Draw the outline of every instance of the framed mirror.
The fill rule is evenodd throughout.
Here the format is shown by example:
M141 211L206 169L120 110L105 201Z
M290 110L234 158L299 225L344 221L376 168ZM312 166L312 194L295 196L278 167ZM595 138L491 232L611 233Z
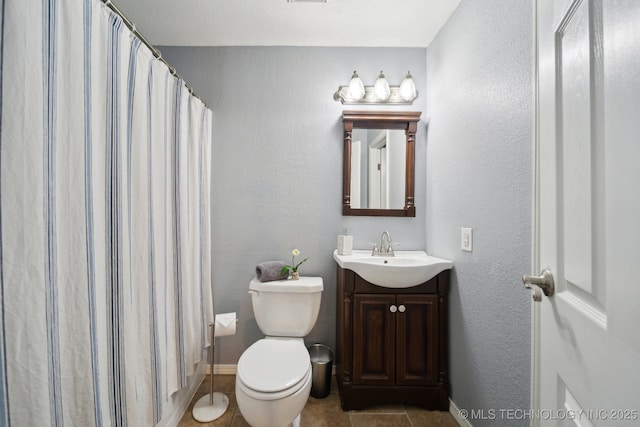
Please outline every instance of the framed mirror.
M344 111L342 117L344 129L343 180L343 216L396 216L415 217L414 193L415 167L415 136L421 112L357 111Z

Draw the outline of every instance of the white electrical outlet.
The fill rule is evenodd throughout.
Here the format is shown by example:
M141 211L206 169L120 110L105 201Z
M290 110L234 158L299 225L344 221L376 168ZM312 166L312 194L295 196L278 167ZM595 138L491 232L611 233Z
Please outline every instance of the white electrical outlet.
M461 248L463 251L467 251L471 252L472 251L473 241L473 237L472 228L461 228Z

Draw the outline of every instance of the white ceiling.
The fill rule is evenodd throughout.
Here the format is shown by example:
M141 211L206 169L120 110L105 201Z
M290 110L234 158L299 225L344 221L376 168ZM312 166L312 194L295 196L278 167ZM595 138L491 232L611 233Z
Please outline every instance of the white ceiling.
M458 5L461 0L329 0L325 3L277 0L111 0L136 27L148 41L155 45L206 46L323 46L386 47L427 47L431 41Z

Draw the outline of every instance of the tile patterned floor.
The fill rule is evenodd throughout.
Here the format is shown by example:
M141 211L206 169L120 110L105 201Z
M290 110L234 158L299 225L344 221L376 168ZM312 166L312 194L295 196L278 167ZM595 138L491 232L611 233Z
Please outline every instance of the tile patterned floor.
M458 424L449 412L429 411L412 406L399 404L385 405L359 411L343 411L340 406L339 394L333 378L330 396L323 399L310 398L302 413L301 422L301 427L437 427L458 427ZM241 414L237 406L234 393L235 383L235 375L215 375L215 391L226 393L230 400L230 407L222 417L212 423L200 423L194 420L191 414L192 405L202 396L208 393L209 385L208 376L203 382L178 426L183 427L220 427L250 427Z

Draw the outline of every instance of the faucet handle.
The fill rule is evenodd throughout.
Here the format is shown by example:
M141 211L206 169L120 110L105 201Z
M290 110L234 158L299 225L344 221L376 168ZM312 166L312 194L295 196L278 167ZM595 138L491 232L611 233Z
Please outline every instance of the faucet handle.
M366 245L372 247L372 256L376 255L378 252L377 243L375 243L367 242Z

